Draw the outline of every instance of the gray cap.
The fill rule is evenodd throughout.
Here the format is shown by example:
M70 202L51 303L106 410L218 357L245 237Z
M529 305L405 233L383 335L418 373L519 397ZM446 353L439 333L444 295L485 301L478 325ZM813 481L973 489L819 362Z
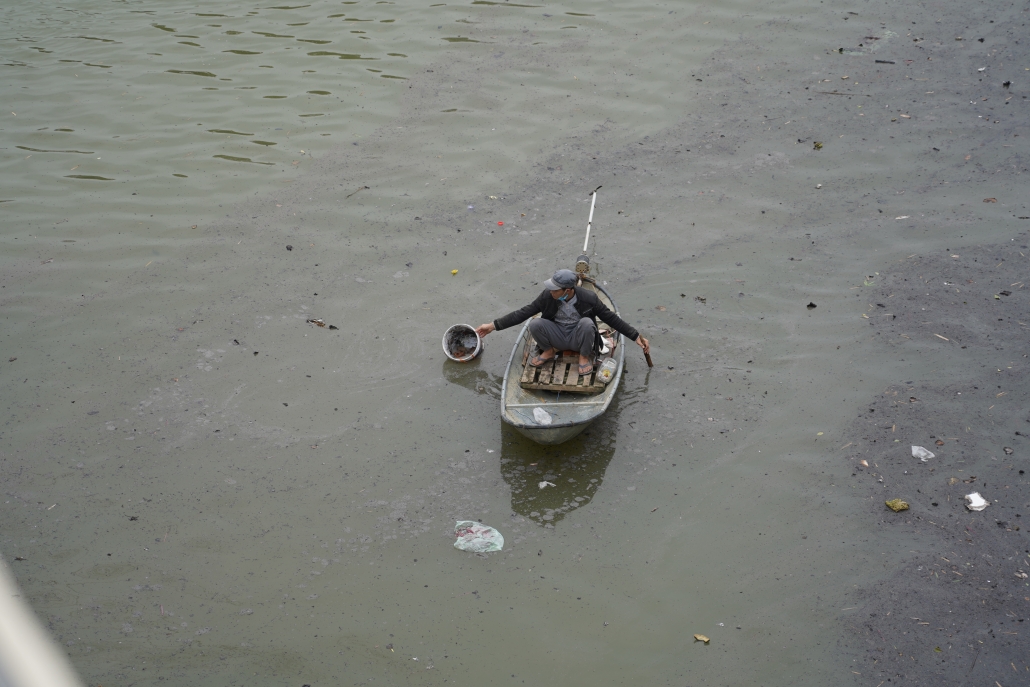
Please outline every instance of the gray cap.
M578 277L572 270L566 269L560 269L554 273L552 277L544 282L545 289L555 291L575 287L578 281Z

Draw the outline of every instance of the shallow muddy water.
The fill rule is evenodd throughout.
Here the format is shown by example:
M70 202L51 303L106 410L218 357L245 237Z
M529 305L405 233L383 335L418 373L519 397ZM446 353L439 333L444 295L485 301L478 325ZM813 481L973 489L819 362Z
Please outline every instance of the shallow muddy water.
M270 7L226 3L208 11L177 2L5 8L0 225L3 329L0 548L34 607L89 684L612 683L648 681L690 684L867 684L836 646L858 589L890 573L908 547L865 521L840 448L859 408L886 385L935 372L931 340L913 339L901 355L886 356L869 323L878 271L911 255L1012 238L1025 228L1027 50L1018 41L1025 10L958 8L946 13L882 3L533 3L422 4L357 1ZM592 189L601 184L590 252L625 318L652 340L654 369L631 349L617 403L586 434L558 447L537 447L499 422L499 385L517 328L491 334L482 355L464 366L446 361L439 338L451 324L486 322L533 299L545 278L579 254ZM481 557L453 549L454 520L477 519L503 532L506 551Z

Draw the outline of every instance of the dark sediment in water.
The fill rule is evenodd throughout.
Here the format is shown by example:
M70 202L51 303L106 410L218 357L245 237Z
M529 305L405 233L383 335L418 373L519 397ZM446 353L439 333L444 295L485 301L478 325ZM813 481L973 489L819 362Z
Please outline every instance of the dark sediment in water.
M1026 231L1005 244L941 251L903 261L862 294L870 299L869 323L889 357L930 357L940 361L938 376L901 381L887 388L867 405L851 427L852 443L839 455L852 468L851 485L868 499L865 515L875 526L887 547L905 550L903 565L860 592L861 605L847 615L843 647L855 654L856 670L875 679L923 685L953 685L1025 679L1030 648L1030 536L1030 459L1030 390L1027 385L1030 291L1025 287L1028 237ZM964 496L977 491L991 504L980 513L967 510ZM912 507L897 514L886 509L884 501L897 496ZM911 455L911 445L923 446L936 454L924 463Z

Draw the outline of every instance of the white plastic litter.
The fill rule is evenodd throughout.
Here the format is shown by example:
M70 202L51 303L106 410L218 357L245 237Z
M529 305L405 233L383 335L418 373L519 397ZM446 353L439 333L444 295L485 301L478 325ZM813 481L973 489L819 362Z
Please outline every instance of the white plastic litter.
M911 446L912 456L918 458L923 462L927 462L927 460L935 457L935 454L931 452L923 447L915 445Z
M543 425L548 425L552 424L553 418L549 413L542 408L536 407L533 411L534 418L537 423Z
M455 534L457 538L454 546L460 550L478 553L501 551L504 544L504 539L500 532L493 528L474 521L456 521Z
M967 501L966 507L972 511L983 511L989 504L978 492L974 492L965 496L965 500Z
M556 485L548 481L542 481L538 483L538 485L539 489L543 489L547 487L547 486L556 487Z

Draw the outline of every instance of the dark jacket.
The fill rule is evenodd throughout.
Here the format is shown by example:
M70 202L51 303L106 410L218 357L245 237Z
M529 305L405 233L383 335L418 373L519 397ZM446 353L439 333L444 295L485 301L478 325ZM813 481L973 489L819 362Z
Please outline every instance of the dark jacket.
M594 292L576 286L575 291L577 300L574 306L581 316L600 319L634 342L638 336L638 331L605 306ZM494 321L494 328L499 331L521 323L538 313L545 319L553 321L560 307L559 301L553 298L548 290L544 290L533 302Z

